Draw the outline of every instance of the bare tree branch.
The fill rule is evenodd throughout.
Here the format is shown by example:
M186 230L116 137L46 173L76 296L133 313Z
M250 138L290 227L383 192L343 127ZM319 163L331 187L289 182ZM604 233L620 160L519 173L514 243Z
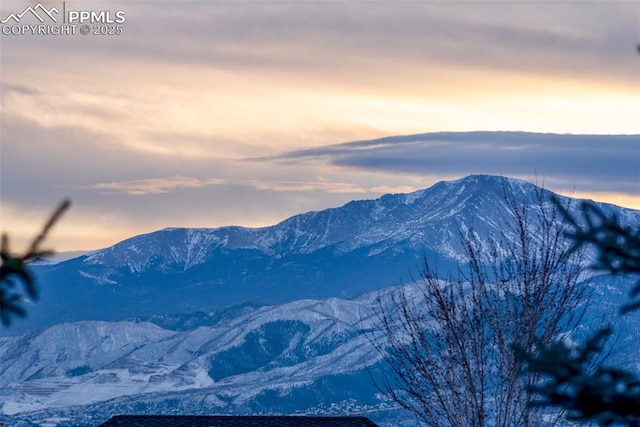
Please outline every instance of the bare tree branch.
M32 300L38 299L38 291L33 278L27 267L27 263L37 258L50 255L54 251L42 249L41 245L53 226L70 207L70 200L64 200L52 214L41 231L34 239L25 253L21 255L15 255L10 252L9 239L6 233L2 234L0 245L0 258L2 262L0 266L0 319L3 325L10 325L13 316L26 317L26 311L22 306L27 295ZM25 293L20 292L16 280L22 283Z
M377 346L390 366L392 374L382 387L398 404L414 413L421 421L430 426L497 426L502 427L548 425L560 420L560 413L528 406L532 387L541 377L534 373L525 377L520 374L524 363L513 351L513 344L532 352L538 343L549 343L578 324L590 291L580 280L584 252L577 248L568 259L565 252L570 243L565 235L568 225L558 207L549 201L544 190L540 189L531 203L523 204L505 187L503 200L509 212L500 231L486 239L482 238L470 228L460 231L466 262L460 263L456 271L442 279L426 258L418 285L419 293L410 287L401 288L387 301L379 300L378 315L385 342Z

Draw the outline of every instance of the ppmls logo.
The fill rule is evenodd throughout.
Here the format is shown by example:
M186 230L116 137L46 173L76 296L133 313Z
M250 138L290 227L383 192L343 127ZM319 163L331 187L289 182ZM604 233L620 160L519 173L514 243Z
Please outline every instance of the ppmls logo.
M42 17L47 17L56 24L59 20L54 16L60 13L57 8L53 7L49 10L39 2L37 5L33 7L29 6L23 11L20 13L12 13L5 18L0 23L5 24L9 23L12 19L17 25L21 21L24 16L29 14L35 16L42 24L46 20Z
M48 8L39 2L34 6L28 6L23 11L11 13L1 20L2 28L1 34L6 36L15 35L74 35L78 33L84 35L120 35L124 33L122 25L126 20L125 11L121 10L114 11L106 10L66 10L66 2L62 1L61 8L55 6Z

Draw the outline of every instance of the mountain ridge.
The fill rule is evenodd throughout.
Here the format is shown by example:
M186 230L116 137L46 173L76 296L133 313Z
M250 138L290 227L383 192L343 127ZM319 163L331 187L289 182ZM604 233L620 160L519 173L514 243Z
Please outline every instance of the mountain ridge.
M505 192L533 210L537 204L535 185L516 179L483 175L472 175L455 181L442 181L429 188L406 194L388 194L376 199L350 202L340 207L296 215L270 227L170 228L130 238L108 248L56 264L33 265L33 269L42 291L41 301L31 307L29 318L18 323L14 331L18 333L51 325L59 321L98 320L122 320L133 317L206 311L247 303L264 304L280 304L298 299L351 298L370 291L410 281L425 256L447 269L462 261L461 233L473 232L481 236L504 231L504 218L509 214L504 197ZM616 212L627 222L640 223L640 212L618 207L601 205ZM570 198L557 196L566 202Z
M160 235L169 235L175 233L185 233L186 251L180 252L174 247L167 260L185 260L185 269L195 265L204 260L202 250L212 246L233 249L255 249L271 256L280 256L284 253L292 251L310 252L353 239L358 243L371 243L378 239L386 237L383 233L367 239L362 238L362 234L371 234L372 226L363 229L358 220L375 224L391 215L397 215L402 208L422 201L423 208L427 201L440 207L424 216L426 220L433 218L447 219L456 215L479 193L485 201L488 197L502 198L502 190L518 190L522 194L526 194L528 189L538 188L533 184L522 180L489 175L470 175L453 181L441 181L428 188L408 193L386 194L376 199L355 200L338 207L324 209L295 215L271 226L259 227L226 226L211 228L201 227L195 228L171 227L131 237L106 248L93 251L77 258L85 257L84 263L97 264L113 252L126 246L130 252L139 253L138 242L150 244L145 250L156 248L153 238ZM336 227L333 221L337 219L341 223L360 225L354 229L340 229L340 238L329 236L331 227ZM312 227L321 228L325 231L314 236L303 231ZM451 187L456 189L455 198L451 197ZM610 204L595 202L599 205L616 206ZM562 201L571 197L558 196ZM137 265L132 265L133 271L138 271ZM337 212L343 218L335 218ZM424 200L425 195L430 196L429 200ZM628 211L634 211L629 208L621 208ZM552 191L543 189L547 194ZM471 194L462 195L466 191Z
M469 183L473 184L471 191L487 196L491 191L494 196L502 196L495 188L508 185L510 190L526 187L533 189L534 185L520 180L484 175L472 175L455 181L440 181L429 188L402 194L386 194L376 199L351 201L340 207L332 208L295 215L271 226L255 228L236 226L227 226L212 228L192 228L172 227L132 237L107 248L95 251L87 256L83 262L90 265L101 263L106 257L111 264L118 261L123 265L131 260L113 259L113 253L124 248L134 255L140 254L139 246L146 246L145 251L161 249L170 251L165 255L165 261L184 260L185 270L202 262L207 248L214 248L258 250L267 255L277 257L292 251L308 253L334 245L345 245L345 241L353 241L351 245L342 249L348 251L367 244L376 243L397 234L399 230L375 227L382 221L390 219L400 221L407 218L402 216L404 208L420 202L426 213L424 220L435 218L448 219L459 213L465 203L474 198L474 193L460 200ZM171 234L184 234L185 248L159 248L153 237L166 236L173 241ZM426 202L440 207L428 214ZM142 264L129 264L133 272L138 272ZM449 187L459 186L453 200ZM309 229L321 229L317 234L308 233ZM406 232L402 237L415 237ZM428 200L423 199L425 195L431 196Z

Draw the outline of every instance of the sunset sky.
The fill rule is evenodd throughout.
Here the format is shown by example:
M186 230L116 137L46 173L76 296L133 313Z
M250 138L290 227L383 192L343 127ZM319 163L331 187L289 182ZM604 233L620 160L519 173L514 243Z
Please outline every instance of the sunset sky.
M56 229L50 243L59 250L89 250L107 246L134 235L167 227L261 226L274 224L293 214L337 206L354 199L374 198L388 192L408 192L472 173L493 173L542 182L552 190L640 209L640 54L640 1L604 1L274 1L67 1L65 10L125 11L122 35L0 35L0 225L21 249L60 200L70 196L74 206ZM549 145L545 138L514 134L470 134L457 137L424 137L356 143L390 136L463 131L514 131L579 135L565 142ZM38 3L1 0L0 20ZM41 4L62 10L63 3L49 0Z

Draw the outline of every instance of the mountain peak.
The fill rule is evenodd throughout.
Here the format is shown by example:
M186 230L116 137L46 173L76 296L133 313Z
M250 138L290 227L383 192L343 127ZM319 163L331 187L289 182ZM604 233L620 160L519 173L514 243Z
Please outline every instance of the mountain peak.
M497 175L479 174L473 174L454 180L446 181L442 181L436 184L437 185L442 184L450 186L461 186L478 191L487 191L492 192L498 190L502 192L504 188L512 189L516 187L524 188L528 190L532 190L537 187L537 185L521 179Z
M311 253L324 248L331 247L340 252L348 252L361 247L386 241L413 240L424 239L424 226L435 221L446 221L440 228L449 228L454 218L463 214L476 215L468 209L495 209L495 203L502 199L505 190L526 198L534 193L535 185L516 179L490 175L471 175L457 180L440 182L429 188L405 194L386 194L376 199L352 201L340 207L296 215L272 226L259 228L225 227L206 229L167 228L160 231L131 238L89 256L86 263L115 265L140 273L155 263L165 270L185 270L208 261L217 248L256 250L271 257L294 253ZM436 227L433 232L440 235Z
M411 275L425 256L444 267L464 260L460 231L473 229L480 239L487 239L504 231L504 218L510 217L506 194L526 209L535 209L539 203L537 186L521 180L489 175L471 175L458 180L440 182L427 189L405 194L388 194L373 200L352 201L341 207L297 215L273 226L260 228L225 227L206 229L173 228L130 238L109 248L55 265L33 265L41 274L38 278L44 285L65 283L82 288L82 298L91 295L105 304L90 310L105 313L97 318L105 320L122 319L135 309L136 315L202 311L249 302L271 304L306 298L342 297L348 298L373 290L412 280ZM625 222L640 222L640 212L611 207ZM42 317L54 316L57 308L51 307ZM80 304L81 309L75 308L66 313L80 313L86 308ZM55 305L55 299L50 296L42 299ZM64 299L58 305L68 304Z

